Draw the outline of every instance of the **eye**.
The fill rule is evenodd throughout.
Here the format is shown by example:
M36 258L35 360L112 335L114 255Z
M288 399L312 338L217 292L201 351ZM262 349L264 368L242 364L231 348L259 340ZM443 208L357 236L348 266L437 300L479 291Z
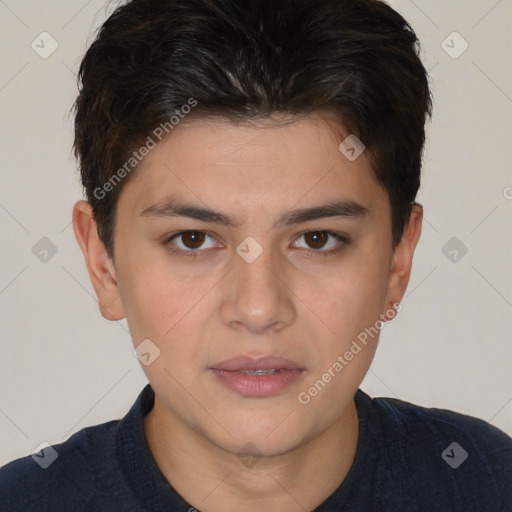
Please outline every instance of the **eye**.
M299 248L305 248L308 255L317 254L322 254L324 255L335 254L343 249L349 242L348 237L329 231L314 230L303 233L300 236L297 240L303 239L307 245L299 245Z
M168 245L170 249L175 252L189 254L197 253L201 250L209 249L215 247L216 243L214 239L210 235L205 232L199 231L184 231L173 235L165 240L165 245ZM210 239L210 241L205 244L206 239Z

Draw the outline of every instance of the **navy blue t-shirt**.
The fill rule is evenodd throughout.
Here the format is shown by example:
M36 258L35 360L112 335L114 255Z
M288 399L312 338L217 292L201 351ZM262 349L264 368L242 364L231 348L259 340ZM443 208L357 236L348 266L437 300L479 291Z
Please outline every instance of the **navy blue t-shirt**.
M359 442L354 462L348 474L339 487L315 512L361 512L365 511L386 512L499 512L512 511L512 439L503 432L481 420L445 410L424 408L396 399L370 397L359 389L354 397L359 419ZM45 448L41 452L11 462L0 469L0 511L5 512L114 512L188 512L195 509L176 493L156 465L144 436L143 419L154 405L154 392L149 383L142 391L127 415L122 419L83 429L69 438L66 442Z

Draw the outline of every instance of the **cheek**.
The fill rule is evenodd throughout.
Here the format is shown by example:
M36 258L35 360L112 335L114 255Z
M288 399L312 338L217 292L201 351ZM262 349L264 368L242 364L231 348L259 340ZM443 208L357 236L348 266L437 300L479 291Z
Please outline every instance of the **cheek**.
M160 357L149 366L143 368L147 374L155 376L166 368L181 379L193 381L193 372L202 366L206 352L202 337L207 324L206 320L214 314L214 294L209 293L218 277L211 273L191 281L187 273L173 267L167 258L154 253L145 258L142 252L122 261L118 274L120 291L131 336L135 347L146 338L154 342L160 351Z
M126 274L122 288L123 302L130 333L135 348L144 340L152 340L151 352L159 355L146 366L141 359L141 368L154 387L165 394L170 392L181 400L186 400L181 394L183 383L193 383L198 371L197 364L201 361L199 348L194 338L198 335L191 326L199 312L192 307L198 300L194 293L187 293L188 287L169 273L161 273L157 264L148 269L135 271Z
M134 254L133 259L124 260L118 273L118 279L120 294L130 331L135 344L141 339L163 340L173 327L184 314L187 302L187 288L167 270L163 269L161 263L154 259L146 260Z
M388 281L388 274L386 265L381 261L369 258L365 259L358 257L340 269L338 275L325 283L325 289L322 294L324 304L323 309L326 322L337 337L341 336L346 340L355 336L363 329L372 325L379 319L387 289ZM322 301L318 296L318 302Z
M380 316L387 287L388 277L386 262L369 257L358 256L352 261L347 261L345 266L340 268L338 278L329 280L324 291L324 302L323 315L332 332L323 337L322 352L322 363L313 377L329 383L318 402L325 405L342 393L355 391L367 372L375 353L382 325ZM337 376L333 379L326 371Z

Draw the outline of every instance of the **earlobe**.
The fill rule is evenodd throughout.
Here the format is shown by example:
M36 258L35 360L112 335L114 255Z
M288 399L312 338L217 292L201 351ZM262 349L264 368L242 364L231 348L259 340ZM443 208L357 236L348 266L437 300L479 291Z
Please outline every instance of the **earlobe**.
M407 226L400 242L396 247L393 254L386 300L387 310L395 303L400 303L408 284L411 272L413 258L414 252L420 237L423 217L423 209L421 205L414 202Z
M98 299L98 304L103 317L110 320L119 320L125 317L120 297L115 268L102 241L99 236L91 205L87 201L81 200L75 204L73 211L73 227L75 236L84 256L90 278Z

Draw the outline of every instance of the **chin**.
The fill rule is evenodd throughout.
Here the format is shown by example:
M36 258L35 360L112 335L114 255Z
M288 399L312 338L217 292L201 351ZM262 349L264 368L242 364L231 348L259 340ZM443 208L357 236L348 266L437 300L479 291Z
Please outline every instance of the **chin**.
M272 428L255 428L255 424L247 424L246 420L242 425L238 422L227 423L223 424L229 434L222 430L216 430L215 436L208 436L213 443L226 452L242 457L246 455L253 457L269 457L283 455L297 448L308 441L308 437L313 439L314 435L304 430L304 425L300 426L293 422L288 423L286 419L283 421L284 416L280 415L279 419L267 422L272 424Z

